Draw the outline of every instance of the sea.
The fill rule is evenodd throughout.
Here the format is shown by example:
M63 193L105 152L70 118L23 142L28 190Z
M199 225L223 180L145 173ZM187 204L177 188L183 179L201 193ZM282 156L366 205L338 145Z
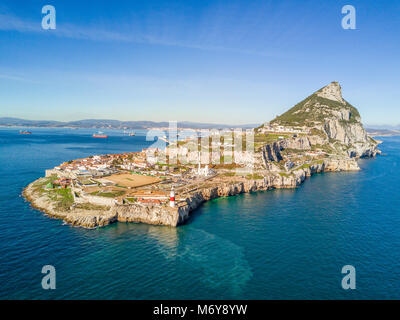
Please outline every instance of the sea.
M317 174L307 179L299 188L288 190L275 190L246 194L209 201L196 210L186 224L176 228L132 223L116 223L103 228L89 230L64 224L61 220L52 219L30 206L21 195L25 185L44 175L45 170L68 160L101 154L139 151L155 143L146 139L146 131L137 131L133 138L120 131L104 130L109 139L92 139L93 129L65 129L31 128L32 135L21 135L18 128L0 128L0 299L400 299L400 137L380 137L383 155L358 161L362 171ZM56 289L48 290L42 289L42 268L46 265L54 266L56 273ZM356 289L342 289L342 279L347 275L342 273L342 268L347 265L354 266Z

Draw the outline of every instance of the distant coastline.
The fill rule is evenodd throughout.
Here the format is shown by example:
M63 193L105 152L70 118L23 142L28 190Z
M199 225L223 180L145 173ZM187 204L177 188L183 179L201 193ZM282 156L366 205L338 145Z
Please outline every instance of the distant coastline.
M369 129L367 128L366 130L369 136L372 137L381 137L396 136L400 136L400 130L379 129Z
M50 120L29 120L17 118L5 117L0 117L0 128L51 128L74 129L99 129L122 130L129 130L134 129L138 130L159 129L164 129L169 127L169 122L139 121L124 121L116 120L90 119L66 122ZM260 124L256 123L252 124L234 125L229 124L207 123L183 121L177 123L179 129L193 129L197 130L202 129L230 129L241 128L246 129L257 128ZM378 128L371 126L365 129L370 137L387 136L400 136L400 126L387 126L387 127L383 126L377 126Z
M74 129L78 128L83 129L115 129L119 130L142 129L147 130L145 129L168 128L169 126L169 122L139 121L128 121L96 119L89 119L74 121L70 121L66 122L49 120L28 120L16 118L0 117L0 127L18 127L41 128L67 128ZM242 128L254 128L260 125L259 123L251 124L236 125L224 124L182 121L177 123L178 128L187 129L219 129Z

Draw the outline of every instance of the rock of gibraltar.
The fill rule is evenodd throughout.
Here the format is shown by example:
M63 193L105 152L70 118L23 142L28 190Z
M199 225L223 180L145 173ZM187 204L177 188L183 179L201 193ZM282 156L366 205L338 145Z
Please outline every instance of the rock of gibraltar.
M176 226L185 222L191 213L205 201L219 197L233 196L240 193L277 188L295 188L314 173L330 171L345 171L360 170L356 160L362 157L373 157L381 152L377 149L378 142L368 136L362 124L359 110L343 99L340 84L333 82L308 97L283 114L251 131L210 131L205 135L193 136L184 140L168 138L166 148L153 148L121 154L94 155L84 159L69 160L52 169L46 170L46 175L28 185L23 194L35 208L45 212L50 216L64 220L68 224L90 228L101 227L117 221Z

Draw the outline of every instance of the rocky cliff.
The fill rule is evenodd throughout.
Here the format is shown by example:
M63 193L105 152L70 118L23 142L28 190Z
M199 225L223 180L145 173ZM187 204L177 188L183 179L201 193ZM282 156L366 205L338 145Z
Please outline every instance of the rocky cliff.
M31 202L32 206L42 211L46 212L48 216L60 219L73 226L80 226L86 228L93 228L105 226L115 222L129 222L144 223L158 225L176 226L185 222L189 217L191 212L199 207L203 202L220 197L224 197L233 196L238 194L276 188L294 188L298 186L308 177L315 173L326 171L339 171L360 170L355 159L327 159L326 161L297 169L291 175L283 176L276 174L267 174L261 179L238 181L220 182L210 187L201 188L187 195L185 199L178 206L173 208L163 205L155 205L133 204L126 205L116 204L112 207L96 208L81 208L72 206L71 208L60 210L52 199L37 191L33 187L35 182L30 184L24 191L24 197Z
M218 184L212 187L205 188L192 193L185 200L186 204L181 207L181 216L185 218L179 221L181 224L189 215L189 213L199 207L203 202L220 197L224 197L233 196L238 194L272 189L285 188L295 188L305 181L306 178L311 176L316 173L334 171L356 171L360 169L355 159L328 159L319 163L297 169L290 175L276 175L274 174L265 176L263 179L226 183Z
M280 155L281 146L279 142L275 142L271 144L266 144L261 150L263 157L265 160L266 161L274 161L278 162L283 159L282 158L281 153Z

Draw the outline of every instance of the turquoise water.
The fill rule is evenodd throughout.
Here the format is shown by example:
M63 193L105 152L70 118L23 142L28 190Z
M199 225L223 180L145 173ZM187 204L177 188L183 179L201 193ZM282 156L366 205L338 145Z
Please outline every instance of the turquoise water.
M61 221L49 218L29 206L20 195L24 186L44 174L44 170L67 160L94 154L137 151L149 145L141 131L134 137L124 137L122 133L111 132L109 139L92 139L90 130L34 129L31 136L18 135L18 129L2 129L0 134L0 298L69 299L269 299L400 299L400 200L399 196L400 176L400 137L383 138L381 148L387 155L372 159L359 161L363 171L352 173L326 173L313 176L296 190L278 190L242 195L210 201L198 209L186 225L176 228L119 223L101 229L89 230L63 225ZM41 267L48 264L54 265L57 272L57 290L49 291L41 289ZM341 290L341 267L348 264L355 266L357 273L357 289L352 291Z

